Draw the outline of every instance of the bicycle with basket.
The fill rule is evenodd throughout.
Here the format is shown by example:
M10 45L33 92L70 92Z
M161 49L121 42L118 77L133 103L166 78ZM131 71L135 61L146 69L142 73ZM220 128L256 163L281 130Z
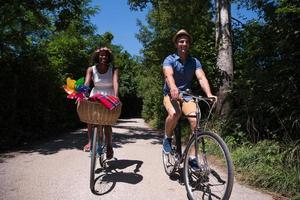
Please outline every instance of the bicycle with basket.
M106 152L106 141L105 134L100 130L102 130L101 126L108 125L112 125L116 123L121 113L122 104L120 103L112 110L107 109L102 103L88 100L87 99L83 99L77 102L77 111L80 121L93 125L93 129L91 149L90 178L90 190L95 194L95 176L97 169L97 164L96 159L99 158L100 169L105 170L106 166L106 160L104 156Z

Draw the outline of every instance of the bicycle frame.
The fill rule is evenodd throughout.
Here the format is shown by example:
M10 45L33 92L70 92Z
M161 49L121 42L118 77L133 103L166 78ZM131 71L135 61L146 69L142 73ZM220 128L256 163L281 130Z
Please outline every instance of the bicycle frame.
M195 96L185 92L182 93L190 96L196 104L196 112L191 115L183 116L187 118L196 118L195 123L196 123L185 149L182 152L180 122L177 125L175 129L176 146L172 145L172 150L170 154L167 154L162 151L164 170L170 176L177 171L182 163L184 163L183 170L184 181L189 200L190 199L203 199L204 195L208 197L208 199L212 199L211 197L218 199L228 200L231 194L234 176L233 173L233 165L227 145L217 133L206 130L207 125L213 109L217 101L209 102L213 99L199 96ZM217 159L224 164L224 170L217 167L216 158L217 154L221 156ZM203 101L208 107L201 110ZM202 128L199 127L201 122ZM196 161L198 165L194 162Z
M182 92L181 95L186 95L191 96L194 101L196 105L196 111L195 115L187 116L183 116L186 117L191 117L196 118L196 126L194 130L192 132L189 142L195 140L195 149L198 149L198 141L194 138L198 135L195 135L200 132L200 134L206 129L206 125L209 118L216 102L214 101L213 105L211 107L207 101L212 100L212 98L205 98L200 96L196 96L192 95L187 92ZM185 149L183 153L182 151L181 138L181 128L179 122L175 129L176 147L176 153L178 154L179 158L176 163L176 167L177 166L184 161L183 160L187 154L187 149ZM200 104L199 106L200 101L202 101L206 103L209 108L209 113L205 120L205 125L203 130L201 130L200 125L201 113L200 108ZM205 149L202 149L203 155L204 156L206 156L205 153ZM198 154L195 155L197 162L198 160ZM203 160L207 161L206 157L204 157ZM205 148L205 145L200 145L204 148ZM207 167L207 163L205 163L206 165Z

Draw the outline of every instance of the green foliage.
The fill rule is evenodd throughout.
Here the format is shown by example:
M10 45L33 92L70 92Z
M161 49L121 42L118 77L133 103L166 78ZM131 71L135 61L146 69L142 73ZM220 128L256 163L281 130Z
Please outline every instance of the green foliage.
M142 116L154 126L159 127L163 126L166 113L162 104L162 91L164 80L162 72L162 63L164 58L175 51L174 45L172 42L172 37L179 29L184 28L192 34L193 38L193 44L190 53L200 59L209 77L213 77L215 72L214 65L215 54L214 51L214 38L213 30L212 15L210 11L211 7L210 3L206 1L200 1L190 0L185 2L185 6L177 6L183 2L166 0L162 1L140 1L130 0L129 3L132 9L144 9L147 5L151 7L147 17L148 27L139 22L140 27L140 31L137 37L144 46L143 52L144 56L139 69L141 73L137 80L138 86L138 94L143 100L143 107ZM196 90L199 91L199 85Z
M283 194L291 196L296 194L299 190L300 182L300 159L292 160L286 159L286 151L282 151L285 149L289 149L289 147L282 146L277 142L265 140L260 142L255 145L248 144L237 148L231 152L235 167L236 171L241 174L240 179L258 187L263 188ZM299 152L299 146L298 148L298 154Z
M234 87L232 95L233 110L230 123L228 123L229 133L235 123L239 123L243 132L247 132L248 137L252 142L256 142L262 139L269 138L286 141L299 139L300 119L299 78L300 74L299 61L299 22L300 14L295 10L299 9L299 5L294 1L280 1L275 3L256 1L241 1L248 3L247 5L253 9L259 10L260 21L251 21L241 27L235 27L234 31L235 35L235 74ZM294 11L290 9L294 7Z
M85 76L87 67L93 64L89 58L96 48L103 45L107 45L112 49L115 56L115 63L125 73L121 73L120 82L120 94L125 108L131 102L136 101L137 86L135 78L137 74L137 62L126 52L122 52L122 48L111 44L113 37L112 33L107 32L102 35L94 35L94 26L89 23L89 17L98 9L89 7L89 1L72 0L59 2L53 1L40 1L4 3L0 9L1 18L0 27L1 48L0 55L0 89L4 92L0 99L1 106L0 111L0 130L3 134L0 145L1 149L14 148L21 144L62 133L66 128L73 128L80 124L76 112L76 105L74 100L68 100L62 88L68 76L75 79Z
M94 9L89 8L86 6L89 1L77 1L63 1L59 4L53 1L42 2L38 1L24 2L15 2L5 3L1 6L0 11L2 20L0 25L1 33L0 56L1 60L0 87L1 91L6 91L1 97L1 110L0 125L3 136L1 142L1 148L13 148L25 142L31 142L35 140L57 134L63 129L73 127L78 123L78 118L74 111L76 105L72 101L67 101L64 93L62 89L62 85L64 80L64 74L69 66L76 66L78 72L78 66L83 64L87 66L88 62L86 57L87 53L82 51L87 47L86 38L93 33L93 28L86 20L90 14L94 13ZM64 13L71 13L76 11L76 14L67 15Z
M300 200L300 193L296 194L294 197L293 196L291 200Z
M141 115L142 103L141 99L137 96L138 90L138 79L140 75L139 74L139 67L137 58L132 58L128 52L121 52L121 49L119 49L119 52L115 53L115 64L119 69L120 67L120 74L119 95L123 105L122 108L122 112L121 117L125 118L130 117L140 117Z

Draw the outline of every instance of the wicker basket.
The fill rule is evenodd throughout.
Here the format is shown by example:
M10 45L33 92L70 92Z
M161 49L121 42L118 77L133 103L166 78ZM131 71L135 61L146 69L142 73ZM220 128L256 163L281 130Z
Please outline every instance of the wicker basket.
M120 104L115 108L112 110L107 109L104 105L98 102L94 102L86 100L82 100L77 103L77 112L81 121L90 124L106 125L110 125L115 124L121 113L122 104Z

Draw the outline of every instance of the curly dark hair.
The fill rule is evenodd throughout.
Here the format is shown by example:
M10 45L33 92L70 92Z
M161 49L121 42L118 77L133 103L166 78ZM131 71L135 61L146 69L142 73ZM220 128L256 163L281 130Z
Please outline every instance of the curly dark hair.
M100 49L105 48L107 47L100 47L102 48L97 48L94 52L91 57L92 63L93 64L97 64L99 63L99 59ZM109 54L109 58L108 62L111 63L113 60L113 56L110 50L106 50Z

